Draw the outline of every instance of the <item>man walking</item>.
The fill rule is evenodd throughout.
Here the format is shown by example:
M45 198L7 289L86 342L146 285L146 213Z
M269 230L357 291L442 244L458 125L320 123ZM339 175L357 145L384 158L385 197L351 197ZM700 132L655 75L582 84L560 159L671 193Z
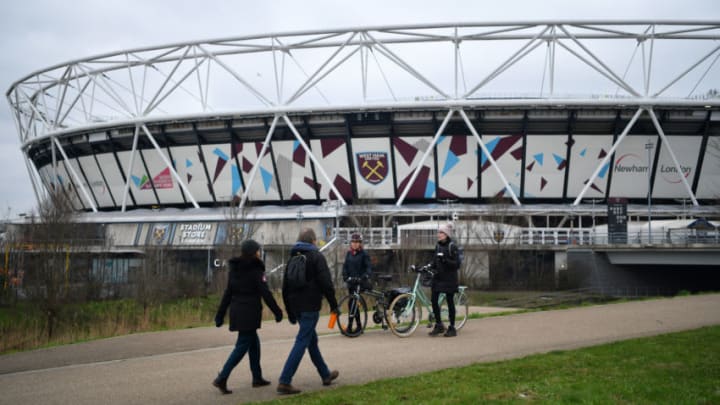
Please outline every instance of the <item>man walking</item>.
M325 259L316 246L316 234L311 228L305 228L299 233L298 240L291 250L291 259L288 264L283 280L282 295L289 321L293 324L298 323L299 329L293 346L289 354L281 374L277 388L277 394L298 394L300 390L290 384L306 349L321 378L323 385L329 385L340 375L337 370L330 371L323 358L318 345L318 338L316 330L323 295L328 302L332 311L338 313L337 302L329 268Z

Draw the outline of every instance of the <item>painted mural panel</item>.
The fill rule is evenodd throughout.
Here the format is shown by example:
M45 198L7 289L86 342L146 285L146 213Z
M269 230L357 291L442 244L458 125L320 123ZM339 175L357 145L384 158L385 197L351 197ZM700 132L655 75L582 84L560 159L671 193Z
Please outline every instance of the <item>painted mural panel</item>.
M213 201L212 196L209 191L207 179L202 163L197 146L184 146L180 147L173 147L171 150L174 166L179 175L192 195L198 203L209 202ZM188 202L191 200L185 196Z
M96 203L99 207L116 207L113 201L113 197L102 176L96 160L93 156L83 156L78 158L79 164L82 168L86 178L92 191L91 195L94 195ZM79 167L76 163L72 166L78 171Z
M76 166L72 168L76 173L78 180L72 175L68 161L63 160L58 163L59 171L67 181L66 188L73 204L76 209L91 209L92 204L90 204L80 188L78 181L82 182L84 181L81 173ZM89 198L92 198L91 194Z
M526 139L527 143L525 163L525 179L524 198L562 198L567 164L566 156L568 139L567 135L528 135Z
M272 142L272 145L276 160L277 174L284 199L293 201L304 200L317 200L316 186L313 176L311 162L305 150L297 140L290 141L280 141Z
M613 135L573 135L572 139L569 176L567 194L568 198L576 198L580 193L589 180L592 175L612 148ZM596 199L604 198L607 186L611 161L609 161L603 166L583 197L585 198Z
M121 208L125 190L125 184L123 180L123 173L121 173L116 161L115 156L111 153L97 154L97 160L107 182L109 189L116 201L117 206ZM126 204L128 206L132 206L132 199L130 195L131 189L127 197ZM132 179L131 181L131 188L132 190Z
M96 200L93 196L94 190L91 190L91 186L87 182L83 172L81 169L77 159L73 158L67 161L62 161L65 165L66 171L74 186L77 186L77 192L79 200L87 209L92 209L93 204L97 207L98 204ZM72 169L76 174L78 180L73 176L70 169ZM97 167L87 167L83 169L87 169L97 170ZM88 197L92 202L88 201ZM85 193L87 193L87 198Z
M398 137L392 138L398 184L397 195L401 195L408 186L409 190L406 195L405 199L436 199L436 193L434 155L433 151L428 155L421 168L414 182L410 184L410 180L414 172L418 167L422 158L432 141L432 137Z
M645 145L649 143L652 147L650 153L650 159L654 159L655 153L655 149L658 144L659 137L655 135L635 135L633 136L627 136L617 148L615 154L615 158L613 167L612 182L610 186L610 197L627 198L641 198L647 196L648 188L648 151Z
M242 177L249 189L249 200L260 201L268 201L279 200L280 196L277 184L276 175L272 164L271 147L267 148L265 154L260 160L260 165L255 174L255 178L250 180L250 175L253 167L258 160L258 156L262 149L263 142L251 142L236 145L236 150L238 161L240 162ZM240 179L238 176L236 185L239 193L243 190L240 183Z
M54 187L54 183L52 180L52 176L50 172L51 168L50 164L37 168L37 172L41 182L46 190L52 190Z
M391 165L390 144L388 138L354 138L352 141L353 162L357 189L357 196L361 199L380 199L395 198L393 179L393 173Z
M39 171L46 184L51 185L48 189L53 189L56 187L60 187L63 193L69 200L74 210L81 210L85 208L85 204L80 200L79 191L75 189L75 185L68 170L67 171L63 160L58 160L56 169L53 169L52 164L49 164L45 166Z
M38 173L42 182L47 190L53 190L61 183L59 177L59 173L57 177L56 177L53 171L51 163L46 165L38 169ZM66 190L63 190L63 194L67 195Z
M474 137L461 135L447 136L439 137L436 149L438 156L438 197L442 199L471 198L477 198L478 175L477 154L478 145Z
M689 195L677 169L668 150L668 145L662 143L657 169L655 172L655 182L653 188L653 198L689 198ZM666 136L670 147L678 161L683 175L691 188L697 167L697 161L702 140L701 136Z
M505 177L516 196L520 196L521 168L523 149L522 135L483 135L482 140L491 156L496 162L498 167ZM484 198L509 198L510 195L496 169L492 167L490 161L485 154L481 150L481 196Z
M139 154L136 152L129 178L130 186L137 205L146 205L159 204L154 194L150 180L150 176L146 171ZM131 151L116 152L123 172L128 174L128 168L130 164ZM129 198L127 205L131 205Z
M240 177L232 153L231 143L220 144L202 145L202 151L206 164L211 185L214 191L217 202L221 204L229 204L237 193L242 192Z
M90 192L89 187L84 178L75 159L74 158L67 161L63 160L59 162L63 168L64 167L67 178L72 184L70 188L74 188L75 193L77 199L78 207L84 207L90 209L92 205L88 202L87 198L80 187L85 187L85 190L92 200L92 195ZM76 173L77 179L72 175L71 168Z
M704 199L720 199L720 136L709 137L704 155L702 169L696 192L696 197Z
M184 201L181 192L181 187L176 179L171 172L171 168L166 165L156 149L142 150L148 170L152 176L152 182L161 203L166 204L183 203ZM162 149L162 152L170 162L169 155L166 149Z
M348 162L347 146L344 138L322 138L324 139L311 140L311 149L335 187L344 199L348 201L352 199L352 184L350 174L350 168ZM320 189L320 198L324 200L330 199L332 200L337 199L334 193L325 179L316 168L316 175Z

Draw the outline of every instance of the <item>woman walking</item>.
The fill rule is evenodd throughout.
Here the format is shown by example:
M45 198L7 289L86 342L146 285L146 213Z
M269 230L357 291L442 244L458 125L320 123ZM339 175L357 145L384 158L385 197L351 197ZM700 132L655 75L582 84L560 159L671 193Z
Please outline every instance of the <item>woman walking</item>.
M283 314L272 295L267 285L265 273L265 266L261 259L261 247L255 240L245 240L241 246L241 256L233 258L228 261L229 270L228 283L215 317L216 327L222 327L228 307L230 308L229 324L229 330L238 332L237 340L235 346L213 384L225 395L233 392L227 388L227 381L232 371L242 359L245 353L249 353L249 364L252 375L252 387L261 387L271 384L263 376L260 364L260 341L256 330L261 327L262 315L262 308L261 297L274 314L276 322L282 322Z

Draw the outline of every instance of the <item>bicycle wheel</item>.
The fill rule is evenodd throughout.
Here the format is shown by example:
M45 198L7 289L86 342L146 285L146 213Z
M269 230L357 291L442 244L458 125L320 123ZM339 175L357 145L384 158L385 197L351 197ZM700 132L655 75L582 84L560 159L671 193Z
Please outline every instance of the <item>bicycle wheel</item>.
M416 302L413 295L409 293L405 293L397 296L391 303L386 314L388 323L391 330L397 337L407 337L413 334L418 324L421 317L421 311Z
M460 330L465 324L468 318L469 310L468 298L464 292L459 292L454 294L454 300L456 312L455 321L455 326L456 330ZM449 317L448 312L447 299L443 299L441 305L441 320L445 325L449 325Z
M341 312L337 319L337 326L343 335L349 337L356 337L363 333L365 327L367 322L367 310L365 301L362 296L357 296L357 300L353 295L347 295L342 298L338 304Z

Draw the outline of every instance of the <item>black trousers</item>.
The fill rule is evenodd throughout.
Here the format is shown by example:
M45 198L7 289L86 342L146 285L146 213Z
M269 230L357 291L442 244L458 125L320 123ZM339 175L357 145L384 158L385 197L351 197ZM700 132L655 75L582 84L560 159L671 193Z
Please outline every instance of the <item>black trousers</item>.
M432 309L434 314L436 325L442 324L439 302L441 292L434 289L431 292L431 301ZM445 296L448 307L449 325L454 328L456 311L455 306L453 293L446 293Z

